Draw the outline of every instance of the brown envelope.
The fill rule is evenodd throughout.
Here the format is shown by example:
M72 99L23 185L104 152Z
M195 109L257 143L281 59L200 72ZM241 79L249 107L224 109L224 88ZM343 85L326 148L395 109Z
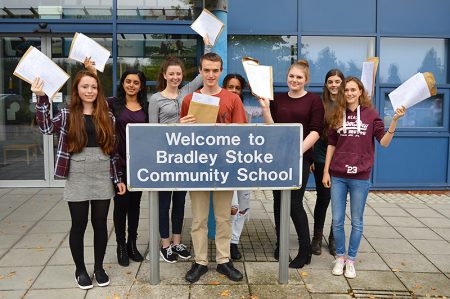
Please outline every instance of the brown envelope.
M192 115L195 116L197 124L198 123L216 123L217 118L219 110L219 106L212 105L195 102L191 101L188 112L188 115Z
M430 72L424 72L423 75L425 79L429 89L431 96L433 96L437 94L436 82L435 81L434 75Z

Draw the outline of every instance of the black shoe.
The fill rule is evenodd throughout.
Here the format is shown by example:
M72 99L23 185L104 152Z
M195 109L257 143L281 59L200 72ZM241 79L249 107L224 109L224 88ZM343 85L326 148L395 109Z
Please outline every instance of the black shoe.
M127 243L127 249L128 257L132 260L136 262L141 262L145 259L143 257L138 250L136 244L136 239L129 239Z
M289 268L294 268L296 269L303 268L305 264L310 264L312 255L311 248L309 245L308 248L305 250L301 250L294 259L289 264Z
M165 248L161 247L160 251L160 255L163 260L169 263L175 263L177 260L177 256L173 251L173 249L170 244L167 248Z
M279 259L279 248L277 245L274 251L274 258L277 262Z
M186 245L185 245L181 243L179 244L171 244L172 250L173 253L177 255L181 258L183 259L187 259L191 258L191 254L187 249Z
M328 245L329 251L332 256L335 256L336 254L336 246L334 237L332 233L330 233L328 240Z
M208 267L194 262L192 265L191 269L186 273L185 278L188 282L193 283L194 283L199 280L201 276L205 274L208 271Z
M242 256L238 248L238 244L235 244L231 243L230 246L230 253L231 259L236 260L240 260Z
M97 285L101 287L102 287L106 286L110 284L110 280L109 277L106 272L102 267L101 269L94 270L94 277L97 282Z
M129 259L127 251L126 245L123 241L123 243L118 243L117 246L117 257L119 265L126 267L129 266Z
M93 288L93 286L92 281L90 277L87 273L86 271L79 271L81 272L76 271L75 273L76 281L78 285L79 288L85 290Z
M217 271L218 272L227 276L230 280L235 281L239 281L243 279L243 276L241 272L234 267L231 261L230 261L226 263L218 264L216 269Z
M322 230L315 230L314 233L313 240L312 238L311 244L312 254L317 255L321 255L321 248L322 244L323 232Z

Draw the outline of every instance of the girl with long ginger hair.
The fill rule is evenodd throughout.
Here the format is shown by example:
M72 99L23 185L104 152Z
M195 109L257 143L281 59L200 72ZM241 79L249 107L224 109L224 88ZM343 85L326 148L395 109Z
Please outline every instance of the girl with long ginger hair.
M406 113L406 107L396 109L391 123L386 133L383 122L374 108L372 102L365 91L362 83L358 78L348 77L345 81L344 97L337 98L337 106L330 121L331 125L328 134L328 143L323 178L322 182L324 186L331 189L332 217L332 224L336 247L336 260L332 271L333 275L344 275L348 278L356 278L356 272L354 263L359 247L363 229L363 216L370 185L369 179L374 160L374 151L375 147L374 138L378 140L383 147L388 147L394 135L398 119ZM344 227L347 198L347 193L350 193L351 229L348 252L346 258L345 234Z
M36 106L36 118L42 134L59 134L58 148L56 153L55 176L66 179L63 197L68 203L72 223L69 239L70 248L76 268L75 275L78 286L82 289L89 289L93 287L92 281L87 271L84 260L84 245L83 240L88 221L89 206L91 206L91 220L94 232L94 277L99 286L107 286L110 282L109 277L103 267L103 262L108 238L107 223L107 217L111 197L115 195L111 178L116 185L119 193L124 194L126 188L119 176L121 172L116 169L116 144L114 130L114 118L108 109L99 80L96 75L88 71L79 71L73 81L71 100L68 108L62 108L54 118L50 116L51 105L48 98L43 91L43 81L39 78L35 78L30 90L35 93L38 98Z

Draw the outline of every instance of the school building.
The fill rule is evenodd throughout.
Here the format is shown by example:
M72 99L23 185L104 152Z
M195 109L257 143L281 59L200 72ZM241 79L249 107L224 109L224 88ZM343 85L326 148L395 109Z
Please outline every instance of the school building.
M374 189L427 189L450 190L450 17L450 0L276 0L230 0L226 1L184 0L0 0L0 187L62 187L65 181L53 178L54 155L57 144L57 136L41 136L34 122L34 105L29 85L12 74L24 51L31 46L37 47L70 75L81 69L83 64L67 58L74 33L81 32L93 38L112 53L101 78L107 96L115 94L120 74L129 67L145 71L150 94L154 93L159 65L166 55L171 54L182 58L186 65L185 80L189 81L195 76L199 59L203 51L203 41L189 26L205 7L212 11L226 24L218 47L226 65L226 71L244 74L241 61L246 55L255 58L265 65L273 65L274 92L287 92L286 77L287 69L293 61L304 58L309 61L311 68L311 81L307 89L321 94L325 73L332 68L339 68L347 75L360 76L363 61L372 56L378 56L380 60L375 89L374 104L388 126L394 113L387 94L417 72L432 72L436 78L438 94L413 107L399 123L393 142L387 150L378 145L375 163L371 179ZM258 105L247 89L246 106L253 122L261 121ZM70 78L53 106L55 111L70 99Z

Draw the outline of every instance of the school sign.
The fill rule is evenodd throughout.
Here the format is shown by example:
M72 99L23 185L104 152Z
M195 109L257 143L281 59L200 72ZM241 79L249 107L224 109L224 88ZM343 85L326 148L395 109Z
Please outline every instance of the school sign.
M188 125L174 124L170 125L154 124L128 124L127 129L127 185L130 190L152 191L157 190L229 190L244 189L248 190L265 189L294 189L300 187L302 163L301 143L303 139L301 124L277 124L273 125L257 124L238 125L234 124L204 124Z

